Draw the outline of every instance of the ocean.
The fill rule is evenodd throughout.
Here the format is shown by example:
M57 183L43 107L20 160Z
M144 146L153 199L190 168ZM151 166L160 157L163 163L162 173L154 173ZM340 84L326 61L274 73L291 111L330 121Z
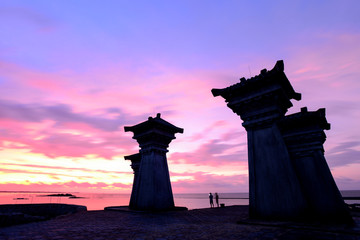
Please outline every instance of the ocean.
M0 192L0 204L24 204L47 203L60 203L82 205L86 206L88 210L102 210L106 207L111 206L124 206L129 204L130 194L91 193L70 193L78 198L71 198L63 196L47 196L55 193L33 192ZM185 194L174 194L175 206L182 206L191 209L207 208L210 207L208 197L208 193L189 193ZM248 193L218 193L220 198L219 202L225 204L225 206L236 205L249 205ZM360 190L355 190L351 191L341 191L343 197L356 197L360 199ZM360 200L344 200L346 203L351 204L356 203L360 204Z

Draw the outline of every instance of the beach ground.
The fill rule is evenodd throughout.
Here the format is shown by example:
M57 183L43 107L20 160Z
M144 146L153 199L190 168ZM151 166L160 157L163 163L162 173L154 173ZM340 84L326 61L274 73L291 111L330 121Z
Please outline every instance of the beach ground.
M355 215L356 226L350 227L336 225L330 226L325 226L310 224L303 224L287 222L266 222L252 221L248 220L248 206L230 206L225 208L199 209L187 211L180 211L156 213L150 213L115 211L94 211L80 212L59 217L49 220L2 228L0 228L0 239L32 239L36 240L47 239L61 240L59 239L74 240L84 239L89 240L148 239L241 239L360 239L360 215Z

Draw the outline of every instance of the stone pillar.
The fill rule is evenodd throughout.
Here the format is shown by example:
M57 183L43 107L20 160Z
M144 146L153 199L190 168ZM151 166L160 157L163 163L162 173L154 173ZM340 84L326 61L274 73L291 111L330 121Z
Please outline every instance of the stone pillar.
M301 100L301 95L295 92L284 73L284 66L282 61L278 61L273 69L269 71L265 69L261 71L260 75L248 79L242 78L239 83L223 89L212 89L213 95L223 97L232 111L241 117L248 136L249 187L249 198L250 218L273 219L296 219L301 218L306 208L306 202L303 196L300 185L285 144L276 122L285 115L287 109L292 106L291 99Z
M306 107L301 109L301 112L289 115L280 120L278 124L288 149L292 161L293 161L297 175L301 183L301 187L309 206L308 217L318 220L330 222L352 222L352 219L333 178L324 156L323 142L327 139L323 129L330 130L330 125L325 118L325 109L320 109L314 112L308 112Z
M125 156L124 155L125 160L130 160L131 162L131 166L133 170L134 176L132 189L129 206L130 209L136 208L135 206L138 192L137 191L138 189L137 184L138 186L139 173L141 158L141 154L139 153L131 155Z
M162 119L159 113L155 119L151 117L146 121L131 127L125 127L125 132L133 132L134 134L133 138L136 139L140 146L140 150L141 158L137 188L136 200L134 205L134 209L143 210L166 210L174 208L174 203L168 168L166 155L169 144L175 137L175 133L183 133L183 129L177 127Z

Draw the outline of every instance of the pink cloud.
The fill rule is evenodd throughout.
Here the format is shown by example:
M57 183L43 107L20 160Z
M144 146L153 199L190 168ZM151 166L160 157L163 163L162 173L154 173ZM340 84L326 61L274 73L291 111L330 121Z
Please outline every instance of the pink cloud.
M14 89L14 96L4 92L3 96L10 100L16 99L21 102L44 101L59 104L71 105L77 111L87 111L121 106L125 111L140 114L151 114L155 111L173 111L174 108L178 112L192 111L203 108L207 108L214 103L210 90L216 80L211 72L197 71L185 72L174 69L167 69L158 66L160 73L156 75L150 73L154 70L147 69L142 71L136 71L130 68L126 68L126 64L121 65L112 63L97 69L82 74L75 72L68 71L48 72L32 69L12 63L1 61L0 68L3 77L7 80L6 84L10 89Z
M49 184L45 183L29 183L25 184L5 183L0 184L0 189L6 189L10 191L26 191L37 192L35 191L44 192L46 191L51 192L90 192L88 191L95 192L105 192L103 191L115 192L113 191L128 193L131 191L131 185L127 185L119 183L115 183L111 185L100 182L96 183L86 183L88 182L79 183L72 181L69 182Z
M248 176L244 174L235 175L229 176L210 174L205 172L197 172L190 175L194 178L190 180L180 180L172 183L172 187L176 193L198 193L201 188L201 192L211 192L215 191L220 192L237 192L244 191L244 192L248 191ZM173 175L173 173L170 174Z
M356 100L360 98L355 93L360 87L359 82L355 80L360 73L358 65L360 58L360 46L356 43L360 41L360 34L351 34L331 33L314 36L320 42L316 46L316 51L310 47L298 47L292 52L296 61L285 61L285 70L289 79L293 84L296 91L303 92L303 98L301 102L307 102L311 101L322 102L330 99L339 99Z
M5 163L1 165L4 167L13 166L17 168L15 169L7 169L1 168L0 171L3 171L4 173L9 172L26 173L30 173L51 174L56 175L58 174L53 172L49 173L44 172L46 171L50 171L55 170L67 172L74 171L79 171L88 173L89 175L93 173L94 172L101 173L114 174L112 175L121 174L131 174L132 176L132 173L120 171L113 171L98 169L94 170L83 167L75 168L68 167L54 166L47 166L31 164L21 164ZM17 169L20 167L25 168L27 169L21 169L23 170Z
M168 159L173 163L184 163L197 165L218 166L224 164L238 164L247 165L247 157L246 142L239 140L239 137L244 136L244 134L240 132L236 131L230 131L218 137L217 139L205 140L200 143L199 144L198 148L191 152L177 152L171 153ZM243 150L239 150L239 147L243 147ZM235 143L231 142L236 139Z
M105 158L111 158L116 155L126 153L136 146L127 135L123 131L123 126L128 123L137 123L145 117L132 116L129 114L124 114L119 108L117 113L121 114L115 118L107 118L100 115L96 116L86 113L76 113L68 106L64 105L46 106L38 104L22 104L14 102L0 101L0 105L2 110L0 114L0 121L2 125L0 128L4 132L0 136L0 140L4 141L13 142L13 147L20 148L29 149L33 152L42 153L51 157L63 156L78 157L93 153ZM41 128L41 123L51 121L46 128Z
M209 134L215 129L216 129L220 127L224 127L229 126L228 122L224 120L219 120L211 122L208 126L198 126L197 132L193 132L186 137L182 137L181 140L182 141L193 142L202 140L207 139Z

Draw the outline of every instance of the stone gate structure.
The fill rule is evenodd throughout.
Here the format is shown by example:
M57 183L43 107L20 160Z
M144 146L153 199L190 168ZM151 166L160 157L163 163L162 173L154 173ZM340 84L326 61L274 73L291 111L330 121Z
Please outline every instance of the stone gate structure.
M248 142L249 188L249 197L250 217L265 219L315 219L334 222L352 222L351 218L326 162L324 155L323 144L326 138L324 131L330 129L325 117L325 108L314 112L309 112L304 108L298 113L287 116L284 115L292 105L291 99L300 100L302 95L294 91L284 72L283 61L278 61L273 69L269 71L265 69L258 75L249 79L241 78L240 82L223 89L212 89L213 96L221 96L225 99L227 106L243 120L243 125L247 132Z
M140 153L124 157L132 161L132 167L134 171L134 182L129 207L138 210L167 210L175 208L170 180L166 155L169 144L175 137L175 133L183 133L183 129L177 127L162 119L159 112L155 118L149 117L147 121L138 124L133 126L125 126L125 132L133 132L134 134L133 138L136 139L140 147Z

